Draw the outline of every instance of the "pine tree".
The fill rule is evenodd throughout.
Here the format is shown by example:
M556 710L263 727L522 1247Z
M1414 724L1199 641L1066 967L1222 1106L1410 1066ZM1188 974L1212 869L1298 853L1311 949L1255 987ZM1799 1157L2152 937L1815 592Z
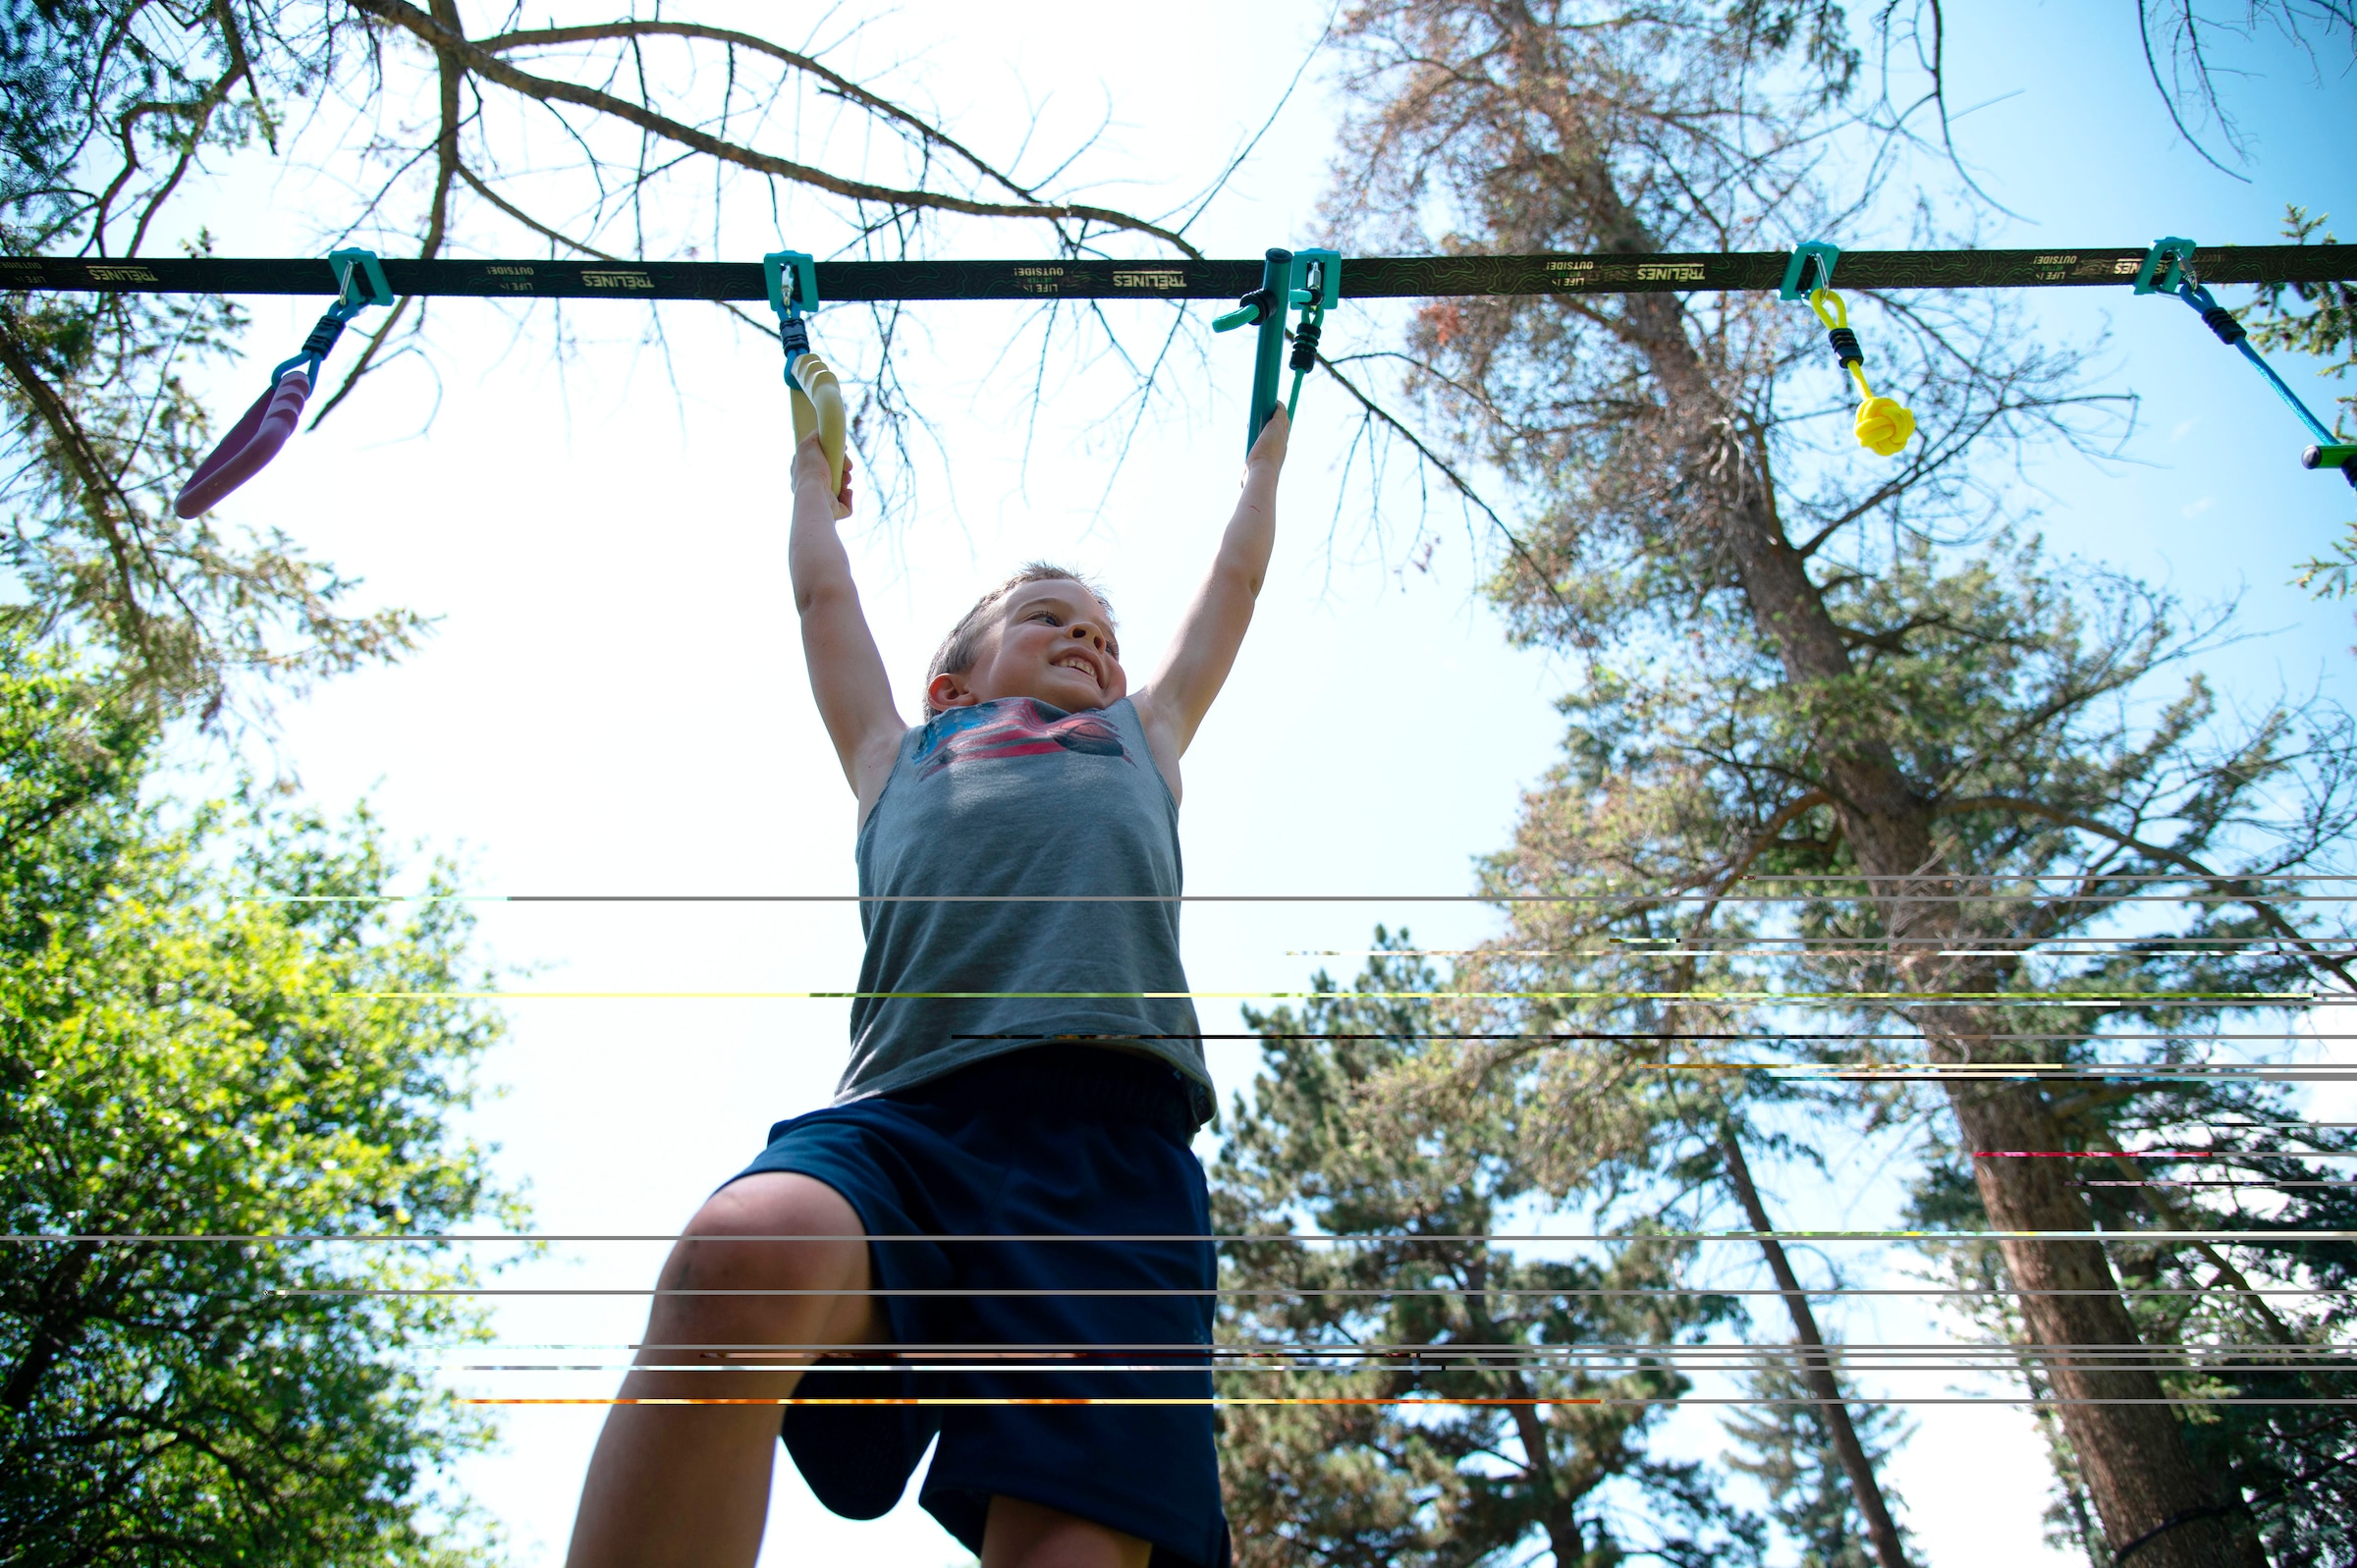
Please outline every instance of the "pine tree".
M1231 1407L1225 1414L1222 1465L1243 1563L1463 1565L1535 1542L1562 1568L1648 1556L1667 1563L1740 1564L1758 1559L1760 1526L1721 1500L1707 1469L1649 1456L1645 1436L1691 1384L1661 1352L1697 1341L1736 1316L1732 1300L1682 1285L1693 1247L1629 1223L1602 1248L1550 1248L1545 1260L1482 1238L1506 1228L1534 1229L1566 1206L1541 1190L1518 1156L1512 1106L1503 1097L1368 1097L1434 1051L1436 972L1421 956L1384 954L1343 993L1321 972L1304 1006L1246 1016L1263 1037L1264 1072L1233 1108L1214 1176L1214 1227L1224 1234L1277 1236L1314 1230L1335 1242L1252 1242L1229 1248L1219 1338L1231 1358L1252 1358L1220 1379L1228 1396L1377 1401ZM1408 939L1378 933L1378 946L1404 950Z
M1507 1000L1492 1029L1616 1035L1656 1064L1708 1059L1718 1041L1782 1035L1819 1060L1913 1065L1970 1151L2062 1151L2071 1135L2073 1085L2047 1072L2080 1051L2111 1062L2190 1049L2053 995L2225 993L2244 1018L2351 980L2300 878L2330 869L2356 803L2357 734L2328 704L2229 718L2187 666L2213 625L2117 573L2053 562L2015 530L1990 474L2039 439L2083 439L2098 406L2076 388L2071 360L2003 330L1985 300L1850 300L1879 383L1905 389L1919 434L1892 462L1861 456L1814 320L1762 297L1571 293L1434 304L1407 343L1436 438L1516 483L1522 514L1494 591L1521 637L1576 661L1563 764L1535 791L1485 888L1511 900L1511 931L1471 985ZM1855 126L1841 100L1856 63L1835 7L1528 4L1516 0L1370 0L1343 27L1357 101L1341 181L1345 244L1592 254L1776 248L1838 225L1855 243L1876 191L1826 192L1827 150ZM2111 1550L2136 1545L2139 1568L2261 1562L2247 1501L2200 1450L2206 1411L2180 1418L2154 1364L2075 1351L2146 1343L2119 1255L2089 1238L2099 1211L2061 1160L1974 1159L1970 1169L2022 1318ZM1540 1050L1533 1071L1586 1083L1593 1064ZM2113 938L2152 933L2120 966L2104 955Z

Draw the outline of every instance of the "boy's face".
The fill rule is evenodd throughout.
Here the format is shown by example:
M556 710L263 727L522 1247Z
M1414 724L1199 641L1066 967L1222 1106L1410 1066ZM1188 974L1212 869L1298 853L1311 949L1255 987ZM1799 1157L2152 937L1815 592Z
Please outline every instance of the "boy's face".
M951 708L1010 697L1032 697L1068 711L1105 708L1126 695L1126 676L1119 659L1119 644L1104 607L1086 587L1069 579L1048 579L1019 585L1002 604L996 626L969 671L936 676L928 692L935 707Z

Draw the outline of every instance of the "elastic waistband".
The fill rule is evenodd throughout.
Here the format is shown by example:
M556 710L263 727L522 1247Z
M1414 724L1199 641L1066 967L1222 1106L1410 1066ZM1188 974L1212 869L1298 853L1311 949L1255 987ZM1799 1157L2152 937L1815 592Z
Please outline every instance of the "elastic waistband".
M1156 1058L1103 1046L1054 1043L1022 1048L884 1097L908 1103L1046 1114L1079 1115L1141 1122L1184 1145L1205 1118L1196 1111L1199 1086L1185 1074Z

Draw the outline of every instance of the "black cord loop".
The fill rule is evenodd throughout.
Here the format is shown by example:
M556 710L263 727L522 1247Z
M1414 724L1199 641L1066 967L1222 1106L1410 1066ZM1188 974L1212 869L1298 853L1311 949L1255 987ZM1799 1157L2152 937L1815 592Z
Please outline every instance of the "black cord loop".
M1859 342L1854 330L1844 326L1829 330L1829 341L1840 364L1845 366L1854 363L1862 365L1864 357Z
M2222 344L2233 346L2248 336L2246 330L2225 307L2214 304L2201 311L2201 317Z
M1321 332L1321 325L1315 320L1304 319L1296 329L1288 368L1304 375L1314 368Z
M300 351L301 355L324 358L339 339L345 325L345 320L332 311L317 321Z

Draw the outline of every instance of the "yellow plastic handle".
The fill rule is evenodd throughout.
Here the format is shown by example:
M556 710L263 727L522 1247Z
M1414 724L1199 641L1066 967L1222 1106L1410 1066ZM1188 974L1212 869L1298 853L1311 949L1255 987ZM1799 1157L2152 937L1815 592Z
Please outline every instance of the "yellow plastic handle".
M803 353L795 359L789 393L796 447L814 431L819 435L829 470L830 494L840 493L843 481L843 462L847 423L844 402L838 379L822 358L814 353Z

